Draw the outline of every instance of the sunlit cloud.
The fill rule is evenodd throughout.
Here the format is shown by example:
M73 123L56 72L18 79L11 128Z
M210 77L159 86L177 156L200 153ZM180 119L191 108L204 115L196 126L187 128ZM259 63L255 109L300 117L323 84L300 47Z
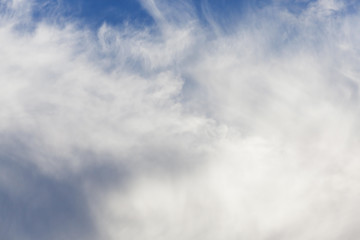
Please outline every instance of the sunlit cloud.
M209 2L203 1L198 9L189 1L172 2L155 0L140 1L141 5L154 20L151 24L140 26L127 21L116 25L105 22L96 30L74 17L55 14L37 19L32 14L44 1L4 1L0 2L1 15L0 32L0 201L0 236L11 239L210 239L357 239L357 204L359 200L359 93L359 17L356 2L330 0L306 1L274 1L258 5L244 4L243 16L222 21ZM294 12L295 3L301 10Z

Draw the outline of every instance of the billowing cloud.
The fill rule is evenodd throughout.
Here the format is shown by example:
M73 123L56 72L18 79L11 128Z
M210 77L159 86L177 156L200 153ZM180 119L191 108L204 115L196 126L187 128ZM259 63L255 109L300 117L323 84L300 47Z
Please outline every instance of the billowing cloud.
M356 4L349 1L325 0L296 2L302 11L295 11L286 0L251 6L244 16L225 22L220 20L206 1L200 4L201 13L189 2L172 3L158 0L139 1L153 19L155 24L141 27L127 23L116 26L105 23L96 30L71 17L49 16L35 21L31 14L40 3L33 1L4 1L0 2L1 15L0 32L0 203L0 235L10 239L210 239L358 239L357 203L360 199L359 180L359 73L359 16Z

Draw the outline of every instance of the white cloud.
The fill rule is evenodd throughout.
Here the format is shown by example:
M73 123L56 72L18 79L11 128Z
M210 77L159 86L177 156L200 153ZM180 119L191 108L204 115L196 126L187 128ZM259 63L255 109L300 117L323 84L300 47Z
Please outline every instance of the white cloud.
M70 21L60 26L43 21L37 24L34 31L22 32L13 27L25 16L16 14L24 3L13 3L15 14L3 14L4 21L0 26L0 129L2 149L9 145L6 156L15 160L26 145L26 156L16 161L33 163L45 177L64 183L70 175L82 180L79 187L84 193L90 217L100 239L357 239L357 203L359 199L358 180L359 132L358 87L359 81L358 16L349 14L337 15L346 5L340 1L316 1L299 15L289 13L286 9L265 7L243 22L233 24L234 33L225 34L218 30L215 36L202 27L187 3L179 9L188 9L186 16L162 1L143 1L144 6L157 21L158 25L144 29L126 26L119 29L105 24L95 33ZM94 175L83 176L89 167L96 169L105 164L125 175L113 179L111 184L103 182ZM20 189L16 174L7 174L0 189L6 194L10 185Z

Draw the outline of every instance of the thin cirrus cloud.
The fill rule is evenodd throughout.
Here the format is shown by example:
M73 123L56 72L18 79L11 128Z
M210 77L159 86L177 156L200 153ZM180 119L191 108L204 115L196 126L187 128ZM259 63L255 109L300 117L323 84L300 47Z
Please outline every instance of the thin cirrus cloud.
M303 239L358 239L359 167L359 50L360 30L357 2L334 0L245 2L236 6L227 17L211 1L196 3L185 1L175 2L155 0L139 1L139 6L154 20L141 25L130 22L104 23L98 28L75 16L54 14L33 18L39 6L50 6L44 1L2 0L0 4L1 13L0 34L0 236L7 239ZM55 7L61 10L66 4Z

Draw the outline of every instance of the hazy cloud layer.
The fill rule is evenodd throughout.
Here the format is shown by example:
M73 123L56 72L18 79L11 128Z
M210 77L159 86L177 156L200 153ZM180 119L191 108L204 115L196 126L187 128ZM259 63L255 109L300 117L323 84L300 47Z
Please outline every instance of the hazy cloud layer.
M308 1L299 12L288 6L290 1L278 1L250 8L241 18L223 23L205 1L201 5L202 21L191 2L170 3L166 1L145 0L140 3L154 19L155 25L139 27L128 23L117 26L103 25L94 32L80 21L55 14L40 21L33 20L32 13L39 4L33 1L0 0L0 220L0 236L9 239L175 239L220 239L335 239L358 239L358 203L360 199L359 96L360 18L356 2L329 0Z

